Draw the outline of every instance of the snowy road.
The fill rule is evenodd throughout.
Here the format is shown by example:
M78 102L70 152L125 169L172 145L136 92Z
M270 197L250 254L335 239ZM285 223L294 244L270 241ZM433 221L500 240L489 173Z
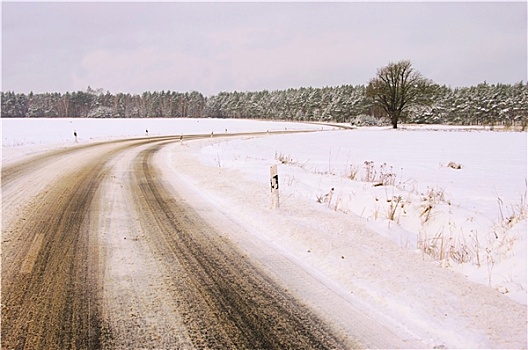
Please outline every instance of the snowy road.
M187 136L182 144L177 138L134 139L64 148L18 162L5 164L2 169L2 347L9 348L232 348L429 348L435 347L526 348L526 309L493 291L465 280L460 276L424 263L415 253L403 251L370 231L357 219L336 220L336 212L316 213L309 207L286 197L281 211L270 211L267 185L252 183L229 169L208 167L197 161L195 151L212 140L186 142L201 136ZM337 235L343 243L338 247L331 246L336 239L324 240Z
M39 349L92 348L347 348L357 345L349 338L337 335L312 312L298 302L241 254L229 239L202 219L199 213L187 206L184 199L168 191L151 158L166 144L177 141L173 138L159 138L154 140L133 140L105 143L59 151L33 158L26 162L2 168L3 217L2 270L2 347Z

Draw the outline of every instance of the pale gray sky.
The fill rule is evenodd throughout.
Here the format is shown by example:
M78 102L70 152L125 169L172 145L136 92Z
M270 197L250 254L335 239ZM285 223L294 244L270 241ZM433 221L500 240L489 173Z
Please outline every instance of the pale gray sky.
M58 92L86 90L87 86L118 92L140 93L147 90L198 91L210 96L221 91L247 91L284 89L305 86L321 87L348 84L367 84L379 68L391 62L409 58L417 70L435 82L455 87L475 85L484 81L491 83L513 83L527 80L527 3L453 2L432 3L428 2L386 3L373 2L243 3L184 3L90 2L86 3L60 2L2 2L2 90L21 92Z

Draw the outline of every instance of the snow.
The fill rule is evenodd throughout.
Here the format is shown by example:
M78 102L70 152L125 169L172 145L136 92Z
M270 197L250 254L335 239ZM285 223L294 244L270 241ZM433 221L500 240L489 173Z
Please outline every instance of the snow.
M306 261L306 267L330 282L354 287L356 296L371 304L381 303L386 309L387 317L405 317L424 329L436 329L437 336L456 337L456 328L465 326L464 320L453 321L452 328L445 328L435 313L445 314L440 305L405 307L410 292L399 288L431 268L452 271L454 275L479 283L522 305L527 304L527 133L506 132L438 126L402 127L397 130L376 127L341 130L334 127L308 124L216 119L142 119L138 120L52 119L2 119L2 162L11 162L23 156L48 149L73 145L73 130L78 131L80 143L127 137L145 137L147 128L150 135L209 134L252 131L310 129L319 132L234 138L211 138L169 146L165 161L171 163L177 155L201 164L200 172L182 177L199 195L239 220L242 225L256 232L270 231L264 239L300 261ZM281 209L271 211L271 195L265 211L253 195L269 192L269 169L272 164L278 164ZM232 183L241 183L248 200L233 197ZM409 268L409 254L421 257L424 266ZM391 266L391 271L373 271L363 263ZM373 241L380 251L357 252L357 246L371 247ZM432 290L420 290L432 284L415 285L416 292L426 295ZM387 242L392 242L402 259L395 258ZM464 343L478 347L485 343L476 338ZM386 286L394 289L391 298L382 292ZM226 176L225 185L210 178ZM450 316L457 312L446 306ZM396 301L398 297L405 299L401 304ZM442 280L436 290L442 290Z
M10 118L2 120L2 148L4 153L9 155L3 160L11 160L16 156L22 156L31 153L63 146L71 143L74 139L73 132L77 133L78 143L84 143L112 139L148 136L157 136L208 133L220 134L236 132L269 131L305 129L320 130L322 126L310 125L295 123L275 123L262 121L240 120L234 123L221 119L165 119L161 118L143 119L117 119L71 118Z
M436 126L435 130L370 128L247 139L219 141L201 149L203 160L212 167L217 166L239 169L249 178L262 183L268 181L269 164L280 163L281 197L286 200L291 197L300 198L311 204L364 218L375 231L407 249L427 250L435 255L442 264L465 274L471 279L480 283L489 284L519 302L526 304L526 168L526 133L471 131ZM331 203L317 204L317 199L329 193L334 188ZM460 165L460 169L450 168L449 163ZM351 172L357 172L351 181ZM391 185L376 186L383 182Z

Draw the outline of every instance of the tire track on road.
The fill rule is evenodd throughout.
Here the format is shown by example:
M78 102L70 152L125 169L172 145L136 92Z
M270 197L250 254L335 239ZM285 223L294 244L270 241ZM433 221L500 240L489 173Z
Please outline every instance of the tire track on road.
M13 261L2 261L2 348L56 349L63 348L99 348L102 327L98 314L97 289L98 257L88 254L97 243L97 234L93 234L82 225L99 185L105 175L104 162L83 166L75 173L61 180L47 196L48 201L51 205L47 208L41 207L33 213L27 213L23 222L15 223L15 230L21 230L26 237L41 237L40 249L23 254L15 255ZM33 262L31 269L25 268L28 255ZM23 270L18 273L21 265Z
M73 147L67 147L26 157L19 161L13 162L2 167L1 171L2 189L18 177L31 172L38 168L40 168L51 162L60 158L73 155L93 149L103 147L110 145L116 145L135 142L140 143L158 141L168 139L174 139L176 136L160 136L162 137L141 138L119 139L119 140L99 142L86 144Z
M2 323L1 336L2 348L54 349L77 348L101 348L107 327L103 323L100 316L102 263L99 254L101 248L97 233L90 229L90 216L99 215L95 199L100 186L109 171L108 162L119 153L137 146L160 141L143 139L110 142L103 148L85 147L67 152L60 151L39 156L40 161L23 163L7 169L10 179L18 187L9 189L9 193L24 191L24 184L34 176L45 165L61 159L66 155L74 155L82 151L93 152L84 163L71 172L70 167L54 178L53 183L21 212L17 213L15 222L3 222L2 231L7 230L12 240L8 245L7 252L3 243L2 256Z
M179 141L182 137L161 137L152 139L122 140L48 153L2 168L3 205L14 205L7 220L3 215L2 230L9 233L2 246L2 318L1 341L2 348L26 349L111 348L114 325L109 324L103 309L103 276L107 259L99 231L92 225L100 220L100 215L113 215L100 207L105 195L102 184L107 182L113 165L111 161L122 152L150 144ZM162 270L172 272L161 284L173 286L169 289L196 347L279 348L339 348L339 342L308 312L291 301L286 292L275 289L272 283L239 257L234 249L217 237L208 243L211 233L205 224L198 224L199 233L196 237L194 231L201 218L183 205L172 207L174 199L167 195L156 172L150 166L150 158L162 145L158 145L138 156L130 179L140 191L132 194L138 202L136 215L141 218L156 259L166 267ZM180 224L184 246L174 240L173 231ZM40 171L50 172L45 181L33 181ZM167 336L168 342L187 342L186 336L178 337ZM198 139L208 135L187 135L183 140ZM184 219L183 223L175 223L174 217ZM137 347L149 347L143 340ZM155 327L143 333L157 332ZM265 293L254 292L264 287ZM28 194L30 198L18 202ZM181 270L174 269L179 264Z
M171 292L178 303L195 348L279 349L286 348L312 349L344 348L340 340L335 336L308 310L300 305L262 273L250 264L234 247L209 225L192 209L186 206L183 199L176 198L163 187L163 182L152 164L152 157L163 145L156 145L140 153L136 159L131 177L132 184L137 188L136 194L137 212L143 213L142 222L156 256L162 257L167 270L186 272L171 273L174 288Z

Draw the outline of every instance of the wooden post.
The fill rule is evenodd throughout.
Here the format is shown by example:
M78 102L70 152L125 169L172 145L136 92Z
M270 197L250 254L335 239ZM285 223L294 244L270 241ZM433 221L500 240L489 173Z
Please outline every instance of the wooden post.
M279 180L278 176L277 165L272 165L270 168L270 182L271 186L272 202L272 209L279 208Z

